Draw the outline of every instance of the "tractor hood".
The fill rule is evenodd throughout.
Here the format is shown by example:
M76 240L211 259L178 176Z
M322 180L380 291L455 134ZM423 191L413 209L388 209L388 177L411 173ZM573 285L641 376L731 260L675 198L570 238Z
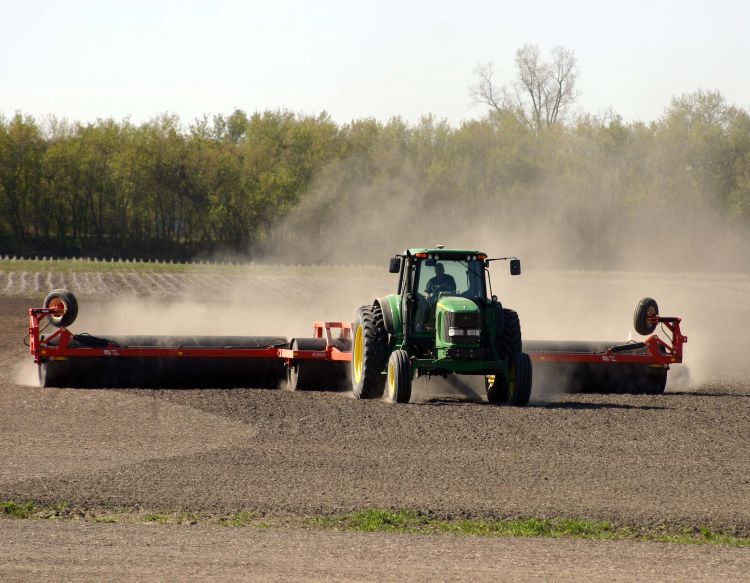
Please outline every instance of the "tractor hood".
M459 313L479 313L479 308L475 302L467 298L452 296L442 297L437 303L437 311Z
M436 327L436 344L437 348L456 346L478 346L480 341L481 320L479 307L474 301L461 297L451 296L442 298L437 302L435 315Z

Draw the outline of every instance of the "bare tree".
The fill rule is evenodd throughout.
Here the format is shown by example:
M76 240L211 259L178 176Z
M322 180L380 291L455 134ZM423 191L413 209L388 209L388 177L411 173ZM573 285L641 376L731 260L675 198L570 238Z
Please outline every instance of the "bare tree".
M494 71L492 63L480 64L475 71L478 78L477 84L469 89L475 103L481 103L500 113L513 113L535 132L563 121L570 107L577 97L576 84L578 74L577 61L573 52L561 46L555 47L551 52L551 62L545 62L540 56L539 46L526 45L516 51L515 59L516 71L516 78L511 89L496 86L493 80Z

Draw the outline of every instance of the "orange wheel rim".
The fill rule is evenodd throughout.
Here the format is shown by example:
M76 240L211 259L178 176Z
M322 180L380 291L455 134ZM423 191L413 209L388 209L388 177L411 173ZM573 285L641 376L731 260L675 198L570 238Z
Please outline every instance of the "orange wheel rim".
M52 315L58 318L65 314L67 307L63 300L59 298L54 298L48 303L48 308L52 311Z

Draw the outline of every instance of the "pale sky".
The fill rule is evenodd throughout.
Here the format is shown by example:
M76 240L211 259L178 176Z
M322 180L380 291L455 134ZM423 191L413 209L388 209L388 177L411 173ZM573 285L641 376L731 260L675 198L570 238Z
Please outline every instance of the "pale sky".
M750 0L607 2L603 0L521 1L325 1L273 0L159 1L0 0L0 113L9 116L18 110L41 118L49 114L88 122L100 117L128 118L137 123L164 112L177 113L186 124L201 115L283 108L302 113L328 112L339 124L366 116L384 120L397 115L412 123L429 112L454 124L483 115L484 109L472 105L467 88L475 82L474 70L480 62L494 61L498 85L513 82L515 50L525 44L538 44L544 55L557 44L575 51L580 71L578 109L596 114L611 108L629 121L658 119L672 97L701 88L721 91L728 102L750 110Z

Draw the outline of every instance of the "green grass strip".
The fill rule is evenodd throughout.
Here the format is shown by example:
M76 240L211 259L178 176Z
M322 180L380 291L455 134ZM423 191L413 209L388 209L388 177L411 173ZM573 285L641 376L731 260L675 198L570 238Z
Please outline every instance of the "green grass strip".
M208 524L229 527L268 528L272 526L303 527L346 531L487 537L523 537L578 538L594 540L620 540L666 542L680 544L715 544L745 548L750 547L750 538L713 531L706 527L694 528L616 526L610 522L579 519L550 519L532 518L497 520L459 519L447 520L432 517L424 513L403 510L397 511L374 508L335 516L321 516L309 518L288 517L277 520L249 510L226 515L200 514L187 511L168 512L113 510L101 513L72 509L64 502L47 505L37 505L31 502L0 501L0 519L80 519L97 523L148 523L178 525Z
M310 523L315 527L349 531L424 534L447 534L469 536L580 538L595 540L629 540L667 542L681 544L719 544L740 547L750 547L750 538L712 532L709 528L685 529L618 527L608 522L577 519L546 519L534 518L499 520L480 520L468 519L448 520L432 518L424 514L410 511L394 511L379 509L369 509L333 517L318 517L310 519Z
M37 510L36 506L30 502L23 503L7 502L0 502L0 514L5 517L20 519L25 519L31 517Z
M68 515L68 504L65 502L60 502L50 505L42 506L38 506L31 502L26 502L18 503L11 501L0 501L0 516L7 518L19 519L38 518L59 518Z

